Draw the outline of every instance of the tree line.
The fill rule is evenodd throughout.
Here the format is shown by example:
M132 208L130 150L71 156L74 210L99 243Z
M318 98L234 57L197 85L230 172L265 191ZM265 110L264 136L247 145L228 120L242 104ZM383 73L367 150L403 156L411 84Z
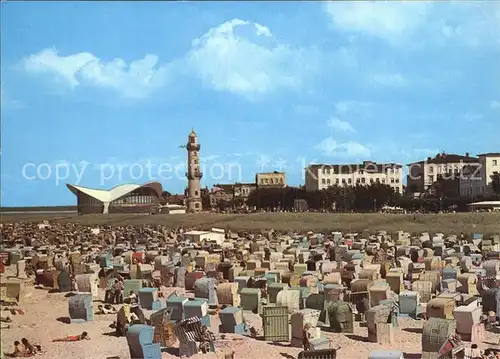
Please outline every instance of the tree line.
M246 200L241 197L236 197L230 201L220 201L216 207L221 210L237 209L246 206L260 210L272 210L276 209L288 211L298 210L298 202L306 203L309 210L321 211L350 212L378 212L386 206L396 207L408 211L432 212L453 210L458 211L468 211L467 205L472 201L468 198L455 197L453 198L447 197L441 189L438 182L433 196L426 196L422 198L414 198L395 192L388 184L374 183L366 186L331 186L324 190L306 191L304 187L266 188L261 188L251 193ZM500 173L495 172L491 177L494 195L489 197L478 197L473 201L492 200L500 200ZM203 202L203 208L207 210L211 208L208 194L202 198ZM165 190L164 196L169 198L170 194Z
M389 185L376 183L367 186L331 186L324 190L306 191L304 187L266 188L256 190L249 195L246 204L251 208L270 210L277 209L289 211L297 210L297 202L307 202L308 210L317 210L343 212L379 212L386 206L393 207L412 212L467 211L470 198L453 198L430 196L422 198L414 198L395 192ZM243 202L242 198L236 198L232 201L220 204L219 208L229 207L236 208L240 207ZM477 198L477 200L491 200L498 199L500 195L498 194L489 198Z
M248 206L260 209L266 209L279 208L285 210L294 210L297 206L297 200L304 200L307 204L308 208L314 210L326 210L347 212L352 211L375 211L387 204L394 205L398 196L389 185L381 184L373 184L369 186L358 186L354 187L342 186L331 186L324 190L306 191L303 187L269 188L259 189L251 193L247 201Z

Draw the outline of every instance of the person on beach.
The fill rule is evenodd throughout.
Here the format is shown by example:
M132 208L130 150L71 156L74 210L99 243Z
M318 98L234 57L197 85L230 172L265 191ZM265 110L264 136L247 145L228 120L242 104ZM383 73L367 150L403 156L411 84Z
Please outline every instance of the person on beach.
M303 332L303 347L304 351L306 351L310 350L311 346L311 336L310 331L309 331L311 327L309 323L307 323L304 325Z
M22 340L21 341L24 346L26 350L26 354L33 355L34 355L41 352L41 346L39 345L32 345L26 338L22 338Z
M24 357L25 355L26 349L19 341L15 341L14 344L14 352L9 354L10 353L3 353L8 357Z
M83 331L82 334L73 336L68 336L64 338L61 338L52 340L52 342L72 342L84 340L90 340L90 337L89 337L87 332Z

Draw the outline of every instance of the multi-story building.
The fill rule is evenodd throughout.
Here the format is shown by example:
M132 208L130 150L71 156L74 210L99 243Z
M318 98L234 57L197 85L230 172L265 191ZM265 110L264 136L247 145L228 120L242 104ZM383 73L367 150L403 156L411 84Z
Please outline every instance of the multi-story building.
M464 166L478 164L480 160L476 157L471 157L468 152L464 156L456 154L439 153L434 158L428 157L426 160L415 162L408 164L407 187L407 191L411 194L416 194L433 193L434 185L438 180L438 178L445 179L451 179L460 175Z
M240 197L242 201L246 201L252 192L257 188L256 184L252 183L236 183L234 184L215 184L212 190L209 194L210 202L211 207L215 207L222 201L231 201Z
M239 197L245 200L249 197L251 193L255 191L257 189L257 185L254 183L236 183L233 188L233 193L235 198Z
M208 195L210 206L210 207L214 208L218 206L220 202L229 202L233 200L233 196L232 189L226 189L218 185L218 187L214 186Z
M258 188L262 188L275 187L281 188L286 187L286 176L284 172L273 171L275 172L257 173L255 182Z
M460 179L460 195L463 197L467 197L472 200L479 197L485 197L493 195L494 191L492 187L492 177L495 172L500 173L500 153L486 153L478 155L478 163L464 167Z
M402 166L394 163L380 164L370 161L365 161L361 164L345 164L341 165L321 164L314 164L307 167L305 173L305 187L306 191L322 190L334 185L341 186L345 186L368 185L378 183L389 185L398 193L402 193L403 188L402 179Z

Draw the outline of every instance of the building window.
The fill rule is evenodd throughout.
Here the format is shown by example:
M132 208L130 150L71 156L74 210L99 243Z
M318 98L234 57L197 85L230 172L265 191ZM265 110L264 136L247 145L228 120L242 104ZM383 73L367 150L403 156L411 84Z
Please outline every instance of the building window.
M195 204L195 208L198 208L196 209L200 208L200 203L196 202Z
M348 180L349 185L350 184L352 183L352 179L350 177Z
M327 179L327 184L330 185L331 181L330 179Z
M383 177L382 182L383 183L384 183L385 185L386 181Z
M429 168L429 173L433 173L434 172L434 168L435 167L431 166Z
M374 182L372 177L371 179L370 177L370 184L372 184Z
M391 178L391 183L394 183L394 178Z
M338 183L339 185L340 181L337 177L336 182L337 185Z
M493 161L493 166L497 166L497 160L493 160L492 163Z
M195 137L190 137L190 143L194 144L195 142Z
M401 182L400 181L398 178L394 181L397 183Z
M359 179L358 177L356 180L356 183L360 183L361 181L360 177Z
M395 188L397 193L401 192L400 191L400 188L398 187Z
M376 178L376 183L380 183L380 179L378 178Z
M366 182L365 178L362 178L361 181L363 184Z
M346 180L344 179L342 179L342 184L345 184L346 182Z
M322 182L323 185L324 183L325 185L326 181L323 177Z
M260 184L264 184L264 179L261 179L260 182Z

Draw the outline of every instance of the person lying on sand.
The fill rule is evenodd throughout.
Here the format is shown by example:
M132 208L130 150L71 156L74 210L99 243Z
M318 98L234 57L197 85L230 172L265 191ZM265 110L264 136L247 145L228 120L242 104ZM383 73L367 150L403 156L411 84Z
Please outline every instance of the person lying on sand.
M26 350L26 354L30 354L33 355L41 352L41 346L39 345L32 345L26 338L22 338L22 340L21 341L24 346Z
M110 305L98 305L98 310L96 314L116 314L117 312L116 308Z
M3 310L8 310L10 311L12 315L14 315L18 314L23 315L25 314L23 310L21 309L12 309L6 308Z
M14 352L12 353L3 353L8 357L24 357L25 355L26 350L24 346L18 341L15 341L14 344Z
M89 337L87 332L84 331L82 334L74 336L68 336L65 338L53 339L52 342L72 342L84 340L90 340L90 337Z
M12 321L10 317L1 317L0 320L0 322L7 323L11 323Z
M130 291L129 296L126 298L130 304L133 304L137 303L137 295L132 291Z

